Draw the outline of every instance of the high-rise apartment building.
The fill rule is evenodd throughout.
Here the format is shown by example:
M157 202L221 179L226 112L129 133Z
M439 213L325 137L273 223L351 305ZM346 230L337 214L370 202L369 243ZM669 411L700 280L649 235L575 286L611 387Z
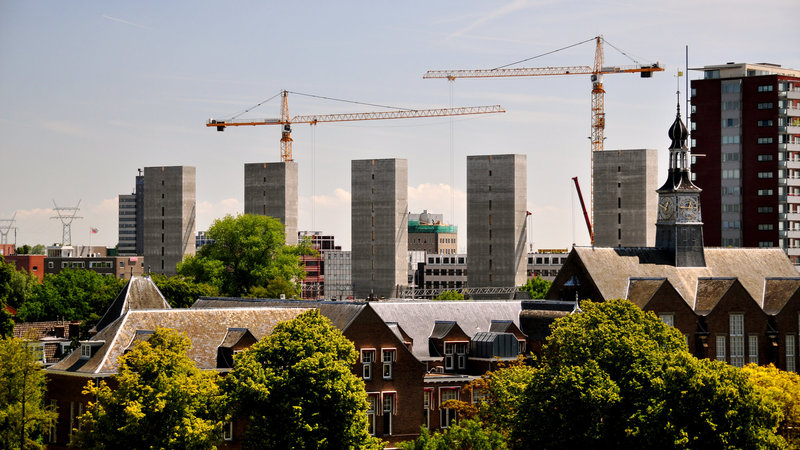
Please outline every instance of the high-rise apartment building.
M598 247L642 247L653 246L655 242L655 230L658 174L657 151L652 149L601 150L594 152L593 177L594 182L593 219L594 245Z
M467 223L468 283L469 287L507 287L520 286L526 283L526 253L527 175L526 155L518 154L480 155L467 157Z
M176 266L187 255L195 255L196 211L196 167L184 166L171 166L169 167L145 167L144 172L144 256L149 269L154 272L170 275L175 274Z
M703 216L705 243L710 246L737 247L782 247L796 265L800 265L800 70L785 69L773 64L728 64L702 67L703 78L691 82L693 171L698 184L702 189Z
M136 237L137 231L136 225L137 215L136 194L122 194L118 196L118 253L120 256L131 255L136 255Z
M144 249L144 213L144 177L141 169L138 169L139 173L136 177L135 189L132 194L120 194L118 200L118 249L119 255L143 255Z
M351 193L352 273L353 293L356 298L379 297L391 298L398 296L400 291L408 284L408 164L406 159L370 159L366 160L353 160L351 164Z
M287 245L296 245L298 228L298 166L296 162L288 161L287 162L265 163L251 163L245 164L245 183L244 192L245 206L244 210L245 214L265 215L279 219L285 228L285 237Z

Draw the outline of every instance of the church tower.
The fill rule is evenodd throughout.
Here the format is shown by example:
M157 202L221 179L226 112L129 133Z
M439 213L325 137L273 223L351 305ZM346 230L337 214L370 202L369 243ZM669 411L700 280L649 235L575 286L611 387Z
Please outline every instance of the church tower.
M656 246L670 251L675 267L705 267L702 227L702 221L699 196L702 190L692 183L689 169L690 155L686 143L689 134L680 116L680 103L678 103L677 117L668 132L671 140L668 179L658 191L658 217L656 225Z

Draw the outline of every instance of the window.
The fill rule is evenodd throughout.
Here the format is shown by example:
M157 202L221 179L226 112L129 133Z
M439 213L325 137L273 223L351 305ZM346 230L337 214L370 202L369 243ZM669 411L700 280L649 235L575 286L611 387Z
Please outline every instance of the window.
M716 360L722 361L726 361L726 335L716 335Z
M741 92L741 88L738 80L733 82L725 82L721 83L722 93L737 93Z
M725 229L740 229L741 227L740 221L723 221L722 224L722 228Z
M55 266L54 265L52 261L50 262L48 262L48 268L51 269Z
M740 142L740 136L736 135L732 136L722 136L722 144L739 144Z
M773 224L758 224L758 230L761 231L766 231L773 230Z
M441 409L441 419L440 428L448 428L451 424L455 424L457 419L457 414L454 409L442 407ZM451 400L458 400L458 388L440 388L440 405L443 406L446 401Z
M392 379L392 375L393 363L395 361L396 351L395 349L382 349L383 373L383 379Z
M739 161L739 153L722 153L722 162Z
M771 102L764 102L762 103L758 103L757 108L758 109L760 110L771 109L773 108L773 103Z
M426 428L430 428L430 418L432 406L432 401L433 389L429 388L425 388L423 395L423 404L424 424L423 424Z
M722 187L722 195L740 195L740 187L738 186L734 186L730 187Z
M759 241L758 243L758 247L773 247L774 245L775 244L771 241Z
M726 119L722 119L722 126L723 128L734 127L739 127L740 125L740 119L736 118L724 118Z
M224 422L223 425L223 439L226 441L232 441L233 439L233 423L234 422L230 421L228 422Z
M762 137L757 139L757 143L760 144L772 144L773 142L773 138L771 137Z
M768 161L772 161L773 159L773 155L769 154L760 154L757 159L758 159L759 162Z
M769 127L773 126L773 121L771 120L760 120L757 122L757 126L760 127Z
M458 369L465 369L466 367L467 343L458 343L456 345L457 363Z
M669 326L674 327L674 314L672 313L662 313L658 314L658 316L665 324Z
M375 349L361 349L362 375L363 379L368 380L372 380L372 369L373 363L375 359Z
M759 360L758 355L759 351L758 346L758 335L752 334L749 337L748 347L749 351L749 356L748 361L749 363L758 364Z
M723 101L721 106L723 111L728 110L739 110L740 108L740 101Z
M454 370L454 364L455 344L451 343L444 343L445 363L445 370Z
M773 195L773 190L771 189L759 189L758 192L758 196L769 196Z
M89 344L81 344L81 359L86 359L91 357L92 355L92 346Z
M770 172L758 172L758 178L763 179L768 179L773 178L774 175L773 172L769 171Z
M729 317L730 339L730 364L736 367L743 367L745 360L744 337L744 315L740 313L731 313Z
M795 361L795 336L788 333L785 337L785 353L786 371L792 372L796 372Z
M740 178L740 173L739 169L730 169L726 170L722 170L722 179L736 179Z
M382 403L383 403L382 411L383 421L383 435L392 435L392 417L395 412L394 404L395 406L395 393L383 393Z
M758 92L772 92L774 88L773 85L759 85L757 89Z
M773 213L774 210L772 206L762 206L757 208L757 212L760 213Z
M722 212L725 213L732 213L739 212L740 210L740 205L738 204L723 204L722 207Z
M369 434L374 436L376 432L375 427L375 420L377 400L377 394L368 394L367 398L368 406L367 412L368 422L368 428Z

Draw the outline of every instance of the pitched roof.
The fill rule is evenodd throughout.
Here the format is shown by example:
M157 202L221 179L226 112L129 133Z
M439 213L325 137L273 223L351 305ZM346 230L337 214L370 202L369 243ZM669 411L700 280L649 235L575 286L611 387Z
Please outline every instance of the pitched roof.
M237 298L215 297L200 297L191 307L191 309L220 308L261 307L304 308L318 308L321 314L331 320L332 324L342 331L346 330L352 321L365 306L365 302L318 301L279 299Z
M778 314L784 307L792 297L796 296L800 288L800 277L774 278L765 279L765 296L763 308L766 313L772 315Z
M428 339L435 334L436 322L456 322L461 330L471 338L477 333L483 331L490 331L492 320L511 320L518 326L521 307L521 301L413 301L393 300L389 301L370 302L369 307L373 309L384 322L396 322L413 340L412 354L420 360L430 360ZM439 328L447 326L441 323Z
M128 283L126 284L108 308L103 316L100 320L89 332L92 333L99 331L107 326L130 310L157 309L169 309L170 306L158 288L152 281L150 277L132 276Z
M764 297L764 280L768 277L797 277L797 271L780 248L705 248L706 267L676 267L671 263L669 251L655 248L621 248L575 247L573 251L591 276L604 299L625 298L629 278L667 278L672 285L690 305L694 305L698 278L720 278L737 277L745 289L761 305Z
M702 315L706 314L712 310L737 281L737 278L698 278L694 309L697 313Z
M243 307L237 308L131 310L96 334L92 340L103 344L90 359L82 359L78 350L74 352L62 361L46 370L53 372L63 372L81 374L86 376L117 373L118 367L117 360L137 337L143 338L146 330L154 330L158 327L171 328L183 333L191 340L191 347L186 353L202 369L212 369L216 367L218 347L223 344L229 328L247 328L257 340L271 333L279 322L289 320L311 308L298 308Z
M635 304L640 308L642 308L650 301L661 286L668 281L666 278L630 278L629 280L626 298Z

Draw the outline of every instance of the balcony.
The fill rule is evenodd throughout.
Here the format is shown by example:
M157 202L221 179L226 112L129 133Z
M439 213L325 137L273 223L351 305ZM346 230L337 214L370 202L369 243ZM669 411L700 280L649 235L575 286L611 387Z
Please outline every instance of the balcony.
M800 90L789 90L787 91L779 91L778 94L778 98L781 99L800 99Z
M778 113L780 114L778 115L783 115L791 117L800 117L800 109L792 108L779 108Z
M784 151L789 151L800 152L800 143L797 144L793 143L779 143L778 146L779 150Z

